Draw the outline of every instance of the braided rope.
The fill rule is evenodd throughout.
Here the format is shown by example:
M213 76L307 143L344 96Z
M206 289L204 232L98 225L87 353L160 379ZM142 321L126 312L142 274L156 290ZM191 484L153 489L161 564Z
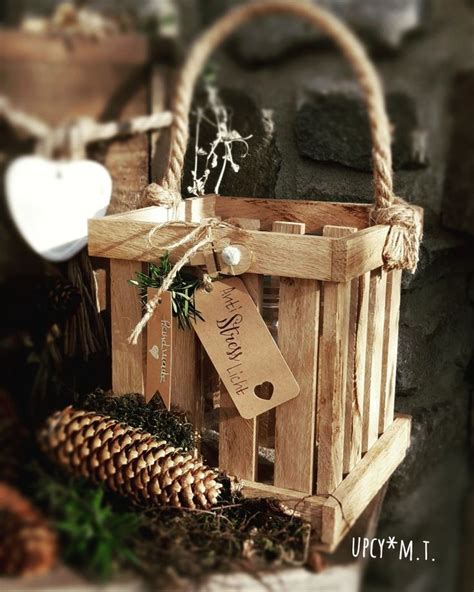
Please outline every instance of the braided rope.
M53 127L42 120L18 109L11 104L7 97L0 95L0 118L4 120L15 129L30 136L37 141L36 153L49 157L57 150L67 153L70 158L84 158L86 146L90 143L131 135L140 134L170 126L172 119L172 114L166 111L143 116L138 116L125 121L114 121L102 123L88 117L82 117L58 127Z
M384 261L387 268L406 268L412 271L416 269L422 226L419 212L394 195L393 188L390 126L386 112L383 90L379 77L363 46L354 34L338 19L329 12L304 0L261 0L231 10L202 34L193 45L179 74L172 104L173 120L170 131L171 143L167 173L161 184L162 189L175 195L180 193L184 162L189 136L189 115L196 82L208 59L215 49L238 28L255 17L260 17L270 14L290 14L303 19L324 32L333 40L350 64L362 91L367 110L371 134L374 183L374 207L371 218L374 223L391 225L384 251Z

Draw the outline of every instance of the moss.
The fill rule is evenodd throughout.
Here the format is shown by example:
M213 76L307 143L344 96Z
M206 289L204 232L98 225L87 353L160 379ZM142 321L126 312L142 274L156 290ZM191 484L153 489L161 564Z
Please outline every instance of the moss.
M57 467L44 463L41 470L36 470L28 482L30 493L50 515L52 519L63 532L65 558L74 566L101 576L113 574L114 570L136 568L138 574L146 578L153 589L168 588L203 579L213 573L240 570L254 572L279 566L304 564L307 556L311 527L309 523L287 511L275 500L265 498L245 499L231 487L231 481L225 474L218 477L225 485L220 505L208 510L152 506L140 504L105 491L96 485L64 475ZM181 414L169 413L157 399L147 404L141 395L133 394L117 397L99 391L76 399L77 407L109 415L120 421L142 428L161 438L166 438L174 444L191 448L195 443L195 431ZM89 553L95 561L86 561Z
M275 500L259 498L255 499L241 499L209 511L178 510L171 508L160 508L144 511L145 520L141 529L141 537L135 541L134 552L142 562L144 575L156 585L166 579L178 580L185 578L195 581L217 572L229 572L243 569L251 572L272 567L305 564L310 534L310 524L298 517L286 514Z
M196 447L198 436L196 431L192 424L187 421L185 415L177 411L168 411L159 396L155 396L148 404L141 394L128 394L121 396L114 396L98 389L93 393L77 397L74 406L78 408L106 415L131 426L141 428L159 438L167 440L171 445L188 450Z

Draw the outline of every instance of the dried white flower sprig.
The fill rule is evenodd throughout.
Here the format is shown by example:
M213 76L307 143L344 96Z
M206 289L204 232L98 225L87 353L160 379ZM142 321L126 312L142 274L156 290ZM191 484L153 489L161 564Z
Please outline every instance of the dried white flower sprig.
M240 167L234 159L233 150L234 144L243 144L244 150L238 158L245 158L249 152L249 146L247 141L253 137L252 134L244 137L236 130L232 128L232 118L231 113L224 105L218 93L218 89L212 85L206 85L207 103L204 107L198 107L196 113L196 122L194 164L192 172L193 185L187 188L190 195L199 196L206 194L206 185L212 170L218 168L221 161L218 179L214 188L214 193L218 194L228 164L234 173L239 173ZM199 145L201 125L203 121L214 127L216 131L216 138L210 143L207 151ZM219 149L221 145L223 146L223 155ZM202 157L205 157L202 170Z

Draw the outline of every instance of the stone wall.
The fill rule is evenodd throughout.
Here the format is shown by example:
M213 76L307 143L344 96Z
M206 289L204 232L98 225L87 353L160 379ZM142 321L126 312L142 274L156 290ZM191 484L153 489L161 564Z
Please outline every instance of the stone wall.
M474 351L473 268L473 152L472 103L474 79L474 55L471 47L474 22L473 6L461 0L430 1L400 0L344 2L327 0L323 3L334 8L364 36L385 82L391 119L394 124L394 160L396 193L425 207L426 229L418 274L404 276L396 408L414 417L412 444L406 461L392 479L380 523L379 535L417 541L429 540L434 562L399 562L388 558L371 563L365 590L372 591L455 592L461 588L458 579L464 504L469 481L468 449L471 390L468 369ZM292 20L275 18L243 29L212 62L224 100L234 113L234 126L242 135L255 134L249 142L250 156L241 162L240 173L226 175L220 192L225 195L270 196L275 198L368 201L371 197L370 146L364 109L347 67L333 49L319 36ZM188 32L208 24L228 7L240 3L234 0L181 0L182 16ZM190 14L199 15L201 20L190 23Z
M469 419L473 380L474 290L473 236L474 232L474 155L474 54L472 44L474 25L474 3L464 0L320 0L355 27L368 44L386 85L389 113L394 124L395 187L398 194L425 207L426 229L418 274L404 277L397 384L397 410L414 417L412 444L406 461L391 481L380 524L379 535L417 541L430 540L435 563L386 560L372 562L364 590L372 592L456 592L461 589L458 579L465 499L469 484ZM233 110L233 126L244 136L251 134L249 158L241 161L239 173L227 173L221 186L221 194L299 199L367 201L371 198L370 147L364 109L347 66L322 37L290 19L273 19L242 29L212 63L223 100ZM184 46L193 35L239 0L177 0ZM13 21L27 9L46 13L58 0L21 0L3 3L0 16ZM98 0L91 5L128 9L132 5L147 17L174 3L155 0L109 2Z

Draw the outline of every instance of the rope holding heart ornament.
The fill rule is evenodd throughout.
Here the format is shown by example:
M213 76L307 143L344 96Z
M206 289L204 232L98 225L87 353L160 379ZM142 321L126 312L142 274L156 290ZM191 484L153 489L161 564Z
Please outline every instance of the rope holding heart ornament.
M153 183L146 189L151 202L160 203L162 198L175 205L181 198L181 183L185 155L189 137L189 114L195 85L211 53L237 29L250 20L272 14L288 14L301 18L328 35L335 43L350 64L361 89L367 110L371 135L374 184L374 206L371 213L371 223L391 226L383 252L386 269L407 269L414 272L417 267L422 230L420 211L394 195L393 186L390 126L386 111L383 91L379 77L362 44L352 32L337 18L329 12L304 0L260 0L234 9L218 20L198 38L192 47L178 77L172 105L173 119L171 126L171 146L166 176L160 185Z

